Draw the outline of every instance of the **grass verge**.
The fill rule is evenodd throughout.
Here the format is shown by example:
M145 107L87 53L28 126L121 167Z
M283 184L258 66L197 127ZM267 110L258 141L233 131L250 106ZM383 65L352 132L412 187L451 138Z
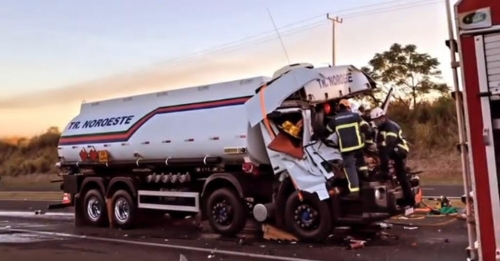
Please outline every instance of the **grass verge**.
M50 180L57 180L61 178L57 175L45 174L32 174L30 175L20 175L16 177L10 176L2 176L0 182L0 191L60 191L60 183L51 183Z
M15 200L38 201L61 201L62 199L63 192L62 191L58 192L54 191L55 192L30 191L0 191L0 200Z
M424 158L416 158L408 160L408 166L415 170L424 171L419 176L422 185L462 185L463 183L461 162L460 155L455 153L449 154L437 154L435 155L428 155Z
M416 158L408 160L408 166L412 167L413 169L423 171L420 175L421 183L423 185L463 185L461 163L460 158L458 154L438 154L436 155L428 155L424 158ZM17 177L9 176L2 176L0 183L0 191L55 191L60 192L60 183L52 183L49 181L61 179L57 175L43 174L32 174L30 175L18 175Z

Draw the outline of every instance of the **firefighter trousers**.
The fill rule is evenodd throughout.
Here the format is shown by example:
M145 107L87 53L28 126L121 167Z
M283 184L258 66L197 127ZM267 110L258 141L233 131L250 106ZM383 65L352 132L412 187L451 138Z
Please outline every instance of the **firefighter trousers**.
M407 154L403 149L397 148L390 150L386 148L383 148L380 154L381 164L381 169L385 175L388 175L388 162L391 158L394 162L394 170L398 181L401 186L406 203L412 206L415 204L415 197L408 177L406 171L406 166L405 161Z
M344 162L344 168L348 182L350 192L359 192L360 174L365 175L368 169L365 162L364 157L363 150L359 149L351 152L342 153L342 157Z

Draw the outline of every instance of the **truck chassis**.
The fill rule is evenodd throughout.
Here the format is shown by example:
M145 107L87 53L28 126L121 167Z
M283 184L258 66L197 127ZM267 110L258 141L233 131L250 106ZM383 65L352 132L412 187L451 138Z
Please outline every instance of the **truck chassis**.
M364 198L357 200L333 194L329 199L321 201L315 194L296 190L291 179L287 177L280 181L280 175L275 175L269 166L263 166L248 172L248 167L243 165L227 165L221 169L219 158L206 157L197 159L173 159L157 161L116 162L112 165L104 163L80 163L78 168L72 163L62 163L59 167L71 169L63 177L62 190L70 195L70 202L64 205L75 207L75 225L80 226L108 226L114 228L129 229L135 227L141 219L166 214L175 219L180 219L190 216L196 216L200 221L207 220L214 232L224 236L235 236L244 228L248 218L254 218L260 222L270 223L280 229L291 232L303 241L323 241L336 226L365 226L411 210L399 207L397 201L402 198L402 193L398 188L394 191L381 182L364 182L361 188ZM415 194L420 193L418 178L413 177L411 181Z

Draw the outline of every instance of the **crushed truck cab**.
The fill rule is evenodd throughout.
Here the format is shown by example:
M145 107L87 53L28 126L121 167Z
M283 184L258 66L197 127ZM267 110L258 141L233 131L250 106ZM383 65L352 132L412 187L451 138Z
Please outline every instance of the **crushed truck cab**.
M332 162L340 163L342 159L340 152L335 148L328 146L320 139L313 139L313 134L321 132L327 122L321 105L336 100L369 93L376 87L374 82L363 72L352 66L341 66L312 69L301 65L280 75L275 74L275 78L261 86L257 94L245 103L247 114L251 127L260 126L274 173L280 175L280 181L289 178L295 189L313 195L309 196L310 204L320 204L315 198L330 203L332 224L352 225L357 224L365 224L386 219L393 215L412 211L397 203L403 196L401 190L390 183L386 184L373 180L363 183L360 201L347 198L343 198L334 194L334 187L329 183L336 178L335 170L331 168ZM299 204L293 212L286 212L287 202L276 202L272 204L259 204L254 209L254 215L257 220L263 222L268 219L271 212L281 212L285 215L298 216L297 211L301 208ZM281 130L280 126L284 121L294 121L303 123L302 137L292 137ZM291 229L303 239L315 238L320 240L328 234L319 230L314 234L306 236L305 232L299 232L300 228L295 227ZM419 190L418 179L413 179L413 189L416 196ZM293 94L302 99L293 99ZM301 220L294 220L293 223L301 223ZM276 211L276 205L283 207ZM329 138L336 139L335 133Z
M361 197L356 200L334 192L343 186L339 178L343 176L342 157L338 149L330 145L337 140L336 134L326 135L326 104L333 107L340 99L369 95L376 86L373 80L353 65L315 68L310 64L296 64L281 68L271 77L261 76L233 81L83 104L79 115L72 120L62 134L59 143L59 166L63 173L63 191L72 196L68 204L75 206L77 224L130 228L137 225L138 216L143 213L169 214L173 219L193 215L208 220L212 229L222 235L234 235L240 232L251 217L290 232L304 241L323 241L337 225L364 225L412 210L401 203L402 195L400 187L395 180L385 181L379 180L376 167L371 169L370 175L361 179ZM419 189L418 177L408 175L416 195ZM377 153L364 155L377 162Z

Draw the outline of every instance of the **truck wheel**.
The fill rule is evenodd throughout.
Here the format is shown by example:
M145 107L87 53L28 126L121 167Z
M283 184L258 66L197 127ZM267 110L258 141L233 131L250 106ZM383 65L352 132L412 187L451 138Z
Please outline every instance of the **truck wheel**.
M226 236L233 236L238 234L246 226L247 214L246 206L242 199L234 192L227 188L221 188L211 193L208 198L205 212L212 230L221 235Z
M85 218L88 223L93 226L105 226L107 219L107 215L105 201L103 196L99 190L95 189L91 189L85 193L83 203L83 207Z
M123 190L119 190L114 193L112 198L113 220L117 227L124 229L131 228L136 220L137 209L136 205L131 196L127 191Z
M298 194L300 192L296 191L288 197L285 207L285 211L284 215L286 224L289 230L302 241L307 242L321 242L328 237L332 230L332 215L329 204L325 201L320 201L317 195L305 192L302 191L303 201L300 201Z

